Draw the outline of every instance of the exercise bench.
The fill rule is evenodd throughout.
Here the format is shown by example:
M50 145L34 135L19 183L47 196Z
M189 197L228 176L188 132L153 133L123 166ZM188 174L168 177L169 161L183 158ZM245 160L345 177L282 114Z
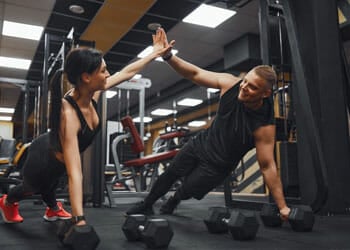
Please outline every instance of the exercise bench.
M130 116L126 116L121 119L122 126L125 133L116 137L112 142L112 149L111 149L114 161L115 175L110 181L106 181L106 186L107 196L110 206L114 205L112 198L113 196L112 192L113 186L117 183L122 183L125 185L125 180L133 180L135 187L135 193L141 193L149 190L158 174L158 167L160 163L166 164L173 159L179 150L179 148L175 148L168 150L162 149L162 152L154 152L149 155L125 161L122 164L117 153L117 148L119 143L125 140L129 141L133 153L140 155L144 150L144 145L136 127ZM170 134L162 135L161 134L162 140L170 140L176 137L183 137L186 132L184 131L175 131ZM151 178L150 182L147 189L147 178Z
M0 186L2 190L2 193L7 193L9 186L13 184L15 185L21 182L20 172L24 163L28 149L31 143L24 143L26 144L18 143L16 144L16 139L2 139L0 145Z

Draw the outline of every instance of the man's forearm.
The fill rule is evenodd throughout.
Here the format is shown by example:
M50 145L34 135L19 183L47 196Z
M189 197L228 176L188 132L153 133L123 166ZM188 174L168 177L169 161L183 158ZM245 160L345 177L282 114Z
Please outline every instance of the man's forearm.
M167 61L167 62L177 73L190 80L193 80L194 75L198 72L198 67L178 57L174 56L172 56L170 60Z
M286 207L286 203L283 192L282 185L279 175L278 175L276 165L265 168L262 172L264 179L264 180L272 195L279 209Z

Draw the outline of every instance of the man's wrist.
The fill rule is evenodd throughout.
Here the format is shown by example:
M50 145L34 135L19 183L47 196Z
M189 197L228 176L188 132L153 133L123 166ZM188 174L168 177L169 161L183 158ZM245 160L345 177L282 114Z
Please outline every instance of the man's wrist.
M170 52L163 56L162 59L165 61L169 61L173 55L171 51Z

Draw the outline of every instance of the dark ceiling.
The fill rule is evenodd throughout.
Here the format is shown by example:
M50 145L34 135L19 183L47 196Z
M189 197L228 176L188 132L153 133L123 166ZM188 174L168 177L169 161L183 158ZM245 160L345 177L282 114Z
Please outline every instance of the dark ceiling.
M230 27L231 23L222 26L221 30L214 31L212 36L208 35L209 28L186 24L180 21L202 3L209 1L201 0L188 0L174 1L158 0L122 38L105 54L104 58L111 73L117 72L130 62L134 61L138 53L151 44L151 37L152 31L146 27L151 23L159 23L170 34L179 32L180 38L174 37L177 41L177 48L184 46L183 51L189 50L189 56L179 54L203 67L213 67L219 71L223 71L223 46L245 33L258 33L257 13L258 9L258 1L236 1L240 8L230 6L238 11L236 22L240 27ZM143 76L151 79L152 87L146 91L146 98L145 102L147 107L146 115L150 113L150 109L165 101L165 108L171 108L173 101L181 97L186 96L186 92L196 89L192 95L203 98L207 98L206 91L179 77L168 67L164 65L151 65L141 72ZM74 37L78 38L82 35L101 7L105 2L96 0L76 1L56 0L44 32L61 37L65 37L73 26L74 28ZM123 105L124 113L137 114L138 110L138 98L136 93L131 95L128 105L123 96L108 101L108 105L114 108L108 108L108 118L115 121L119 116L116 106ZM44 57L44 35L42 37L36 51L33 62L27 75L26 79L41 81ZM84 7L85 11L82 15L72 13L68 7L73 4L78 4ZM50 54L56 54L61 46L61 42L51 40L50 45ZM216 5L227 6L223 1L217 1ZM20 101L16 107L20 107L23 105ZM128 111L124 110L128 106Z
M183 0L172 1L168 0L157 0L133 26L129 27L127 32L106 52L104 57L108 66L108 70L112 73L119 71L126 65L135 60L138 53L151 44L151 37L152 31L146 27L151 23L160 23L167 32L169 39L176 39L176 47L179 51L179 56L201 67L214 70L238 73L247 70L255 64L260 62L256 60L242 61L239 65L229 66L225 65L225 47L247 35L253 35L259 38L259 22L258 18L259 6L259 0L231 0L227 1ZM173 108L173 102L182 97L196 97L204 99L208 99L206 90L191 83L180 76L164 63L154 61L140 72L144 77L150 79L152 83L152 87L146 90L145 107L145 114L149 115L151 110L157 107L164 108ZM51 0L53 8L49 8L48 17L44 32L59 37L65 37L74 26L74 38L79 39L93 21L96 15L107 0L70 0ZM188 24L180 21L189 13L202 3L208 3L222 7L236 10L237 14L214 29ZM108 99L108 119L116 120L128 111L131 115L137 115L138 109L138 98L134 93L127 102L124 92L122 96ZM29 80L41 81L43 77L44 45L44 34L35 50L32 64L25 78ZM23 93L18 100L13 121L22 122ZM61 46L61 41L50 41L50 53L54 58ZM86 11L82 14L74 14L68 9L71 4L77 4L83 6ZM23 3L18 0L0 0L1 3L19 6ZM179 112L187 112L196 108L188 109L177 106ZM41 6L49 2L47 0L39 0L35 3ZM111 0L127 5L127 0ZM32 94L30 110L33 110L34 98ZM216 99L217 95L211 95L211 98ZM120 23L111 23L117 27ZM118 109L125 113L119 114ZM345 4L345 9L350 5ZM337 2L347 2L343 0ZM100 29L104 29L103 25Z

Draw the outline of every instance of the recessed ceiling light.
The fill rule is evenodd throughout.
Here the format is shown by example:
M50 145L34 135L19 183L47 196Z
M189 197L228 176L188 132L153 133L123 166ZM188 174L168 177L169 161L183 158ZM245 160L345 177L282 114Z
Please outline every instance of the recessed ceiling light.
M76 14L81 14L85 12L84 8L82 6L78 5L70 5L69 8L70 11Z
M157 29L161 27L161 24L157 23L151 23L147 25L147 28L152 31L156 31Z

